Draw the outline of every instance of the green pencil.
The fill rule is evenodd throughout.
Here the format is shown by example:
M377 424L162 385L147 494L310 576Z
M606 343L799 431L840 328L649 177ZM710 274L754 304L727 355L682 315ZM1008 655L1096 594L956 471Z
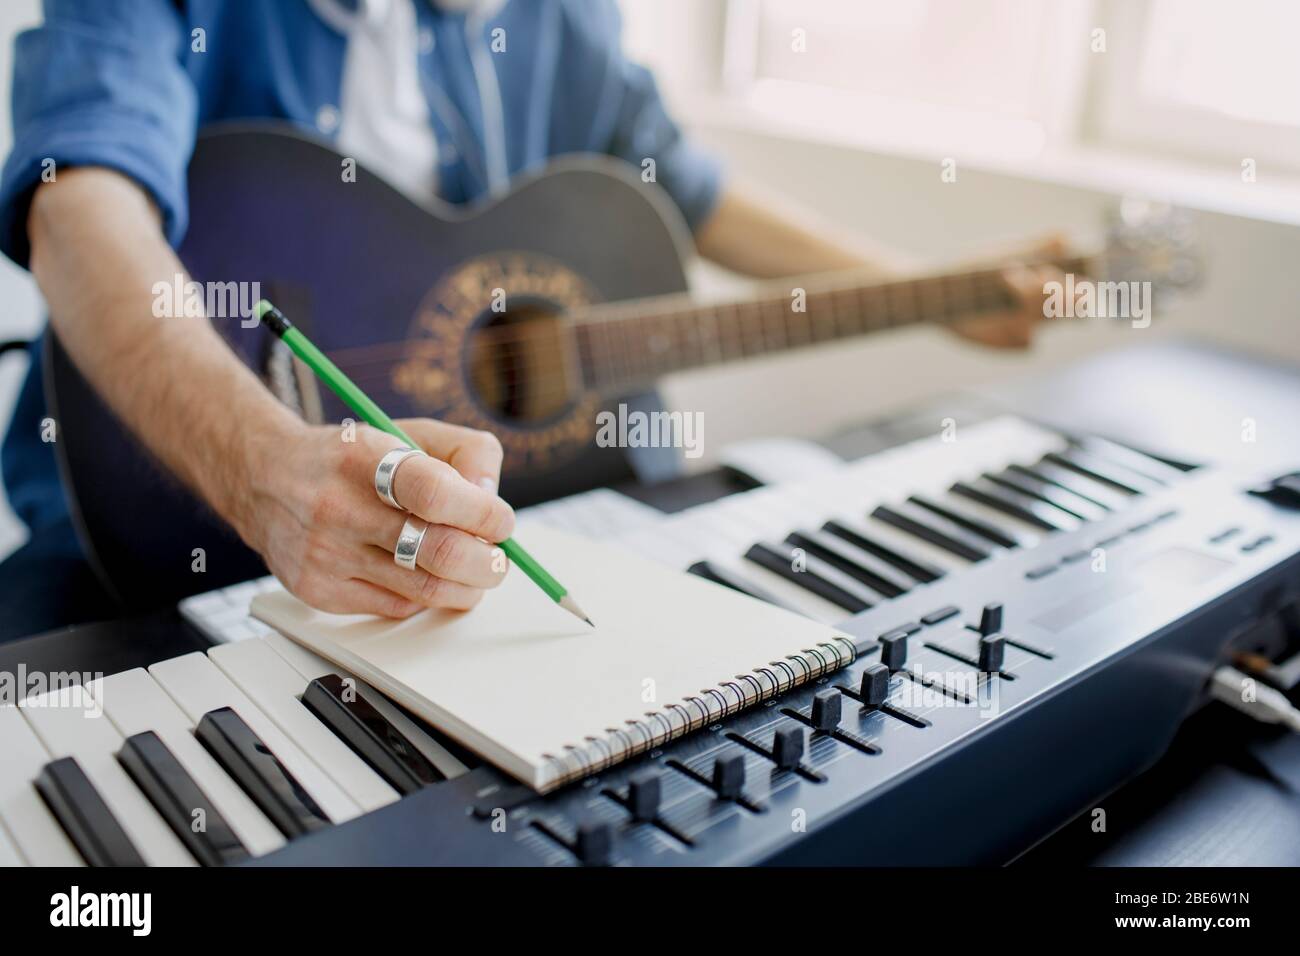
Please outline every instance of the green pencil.
M369 424L394 436L413 448L418 448L417 443L400 429L386 413L353 382L270 302L262 298L253 306L253 313L307 365L314 371L335 394ZM508 538L499 545L507 556L554 601L578 618L593 626L591 621L564 587L512 538Z

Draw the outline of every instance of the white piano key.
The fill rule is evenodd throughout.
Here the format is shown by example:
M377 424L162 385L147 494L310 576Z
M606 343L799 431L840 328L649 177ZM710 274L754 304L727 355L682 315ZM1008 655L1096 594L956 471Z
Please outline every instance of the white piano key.
M1020 547L1028 549L1036 546L1046 533L1042 529L1015 517L971 499L954 495L947 490L933 497L936 503L985 522L1025 542Z
M711 559L713 563L740 578L746 580L784 602L792 609L811 619L827 624L834 624L850 617L848 612L753 562L743 559L743 553L738 556Z
M426 733L380 692L353 675L272 629L263 639L268 645L302 676L304 683L331 674L354 680L359 694L377 710L421 753L450 780L465 773L469 770L459 759Z
M873 518L869 516L848 516L854 526L860 527L872 538L906 556L913 556L948 572L956 571L970 566L971 562L934 545L916 536Z
M2 823L0 823L0 868L8 868L26 866L27 862L5 829Z
M123 737L97 706L86 688L78 686L35 696L21 703L20 711L53 758L69 756L76 760L147 864L170 866L193 866L197 863L115 758L123 743Z
M204 654L196 652L150 665L149 673L196 725L207 712L227 706L234 710L279 760L335 824L360 815L359 805L296 743ZM223 645L238 648L241 644Z
M260 856L284 845L284 839L278 830L199 742L193 734L194 723L144 669L134 669L91 682L88 686L108 717L124 738L147 731L155 732L228 823L251 855Z
M34 781L52 757L14 705L0 706L0 818L23 857L34 866L83 866L84 862L72 842L36 791Z
M359 756L302 704L300 697L308 682L262 640L248 640L212 648L208 657L290 738L296 743L364 810L370 811L397 801L400 795Z

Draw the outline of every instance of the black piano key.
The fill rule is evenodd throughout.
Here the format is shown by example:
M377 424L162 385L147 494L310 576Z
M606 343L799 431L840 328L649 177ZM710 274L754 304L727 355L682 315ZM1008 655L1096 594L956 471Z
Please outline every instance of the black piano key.
M224 707L209 712L202 717L195 734L213 756L285 836L293 838L324 828L330 824L329 818L298 781L233 709Z
M1016 464L1010 465L1008 469L1062 488L1108 511L1118 510L1126 505L1127 497L1117 490L1085 477L1077 472L1062 467L1046 461L1041 461L1031 467Z
M703 559L693 564L686 570L690 573L767 603L798 612L786 602L762 588L722 567Z
M156 733L148 731L128 737L118 755L118 759L167 824L196 859L205 867L234 864L249 858L250 854L225 819Z
M950 506L939 503L919 495L911 495L908 501L956 524L1001 547L1014 548L1026 543L1010 530L1003 530L983 520L958 511Z
M447 778L394 726L371 704L357 693L355 685L350 686L338 674L329 674L310 682L301 699L303 704L337 735L399 793L405 795Z
M1000 474L986 473L983 477L994 483L1029 496L1065 511L1082 521L1102 520L1108 512L1104 509L1070 492L1038 479L1032 478L1008 469Z
M800 547L865 585L886 598L897 597L909 590L909 583L895 570L884 567L878 560L854 550L847 543L824 532L806 532L796 531L789 534L784 541L790 545Z
M855 547L888 563L920 583L930 583L944 576L945 570L920 559L904 555L893 548L880 542L863 530L838 520L831 520L823 523L822 530L846 541Z
M1045 460L1080 473L1084 476L1131 494L1145 494L1158 490L1159 486L1148 479L1074 448L1061 452L1050 452L1044 456Z
M789 551L776 546L759 543L752 546L745 554L745 558L851 613L858 613L873 607L870 602L844 584L833 581L834 574L821 567L814 557L805 557L804 570L795 570L792 556Z
M984 479L978 479L971 482L955 482L950 489L951 493L973 500L1029 523L1045 531L1067 531L1077 528L1080 522L1075 516L1068 514L1056 507L1039 501L1021 493L996 485Z
M989 547L963 529L944 518L905 505L893 507L881 505L872 512L872 517L972 562L977 562L990 557Z
M52 761L43 768L35 782L36 789L89 866L143 867L146 863L99 793L73 757L63 757Z
M1071 443L1085 452L1120 465L1161 485L1167 485L1175 482L1182 477L1184 473L1168 463L1120 444L1095 436L1087 436L1075 440Z

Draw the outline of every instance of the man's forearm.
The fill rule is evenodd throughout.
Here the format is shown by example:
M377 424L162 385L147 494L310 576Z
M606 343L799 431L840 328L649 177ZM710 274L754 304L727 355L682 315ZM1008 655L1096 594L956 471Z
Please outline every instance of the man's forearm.
M48 303L52 323L77 367L153 454L228 519L242 508L236 488L246 487L257 448L268 448L300 423L269 394L220 339L205 318L153 317L154 283L174 284L183 267L160 233L158 216L144 193L133 182L110 170L87 168L60 172L57 182L41 185L34 197L28 224L32 250L31 268Z

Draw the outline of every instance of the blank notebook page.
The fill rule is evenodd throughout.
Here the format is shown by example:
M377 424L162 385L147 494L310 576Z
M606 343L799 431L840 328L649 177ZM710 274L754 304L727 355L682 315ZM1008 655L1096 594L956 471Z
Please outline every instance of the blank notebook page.
M538 525L530 525L519 534L531 552L566 586L596 623L593 629L556 605L516 568L469 613L426 611L400 623L366 616L338 616L315 611L285 592L261 593L252 604L254 616L362 678L505 771L541 790L559 784L547 759L658 711L810 647L845 647L831 628L633 554Z

